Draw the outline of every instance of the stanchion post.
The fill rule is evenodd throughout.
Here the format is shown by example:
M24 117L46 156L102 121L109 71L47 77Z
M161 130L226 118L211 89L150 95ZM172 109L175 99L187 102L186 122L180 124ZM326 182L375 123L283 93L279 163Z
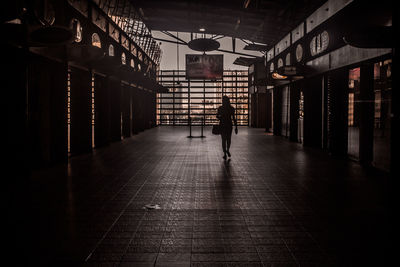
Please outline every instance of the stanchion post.
M192 124L191 117L189 114L188 118L189 122L189 133L190 133L188 137L191 138L192 138Z
M204 116L202 119L201 132L201 137L204 137L203 133L204 123Z

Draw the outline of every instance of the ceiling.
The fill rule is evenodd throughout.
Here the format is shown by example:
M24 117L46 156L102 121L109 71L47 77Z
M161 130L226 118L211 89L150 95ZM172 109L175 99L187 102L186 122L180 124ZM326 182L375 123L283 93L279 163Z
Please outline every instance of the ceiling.
M138 9L143 17L145 23L150 30L199 33L199 28L205 28L205 33L223 35L265 44L269 46L273 45L325 2L327 0L212 0L130 0L134 7Z

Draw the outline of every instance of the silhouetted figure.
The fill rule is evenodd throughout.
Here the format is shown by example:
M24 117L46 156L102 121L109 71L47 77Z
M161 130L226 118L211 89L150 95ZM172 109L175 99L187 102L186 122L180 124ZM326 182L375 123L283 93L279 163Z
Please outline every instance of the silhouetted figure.
M230 100L227 96L223 96L222 101L222 105L218 109L217 117L220 121L221 135L222 142L222 146L224 154L223 158L226 159L228 154L229 157L231 157L230 151L229 151L231 143L232 125L232 120L234 121L235 127L235 131L236 135L238 133L237 122L235 115L235 110L230 104Z

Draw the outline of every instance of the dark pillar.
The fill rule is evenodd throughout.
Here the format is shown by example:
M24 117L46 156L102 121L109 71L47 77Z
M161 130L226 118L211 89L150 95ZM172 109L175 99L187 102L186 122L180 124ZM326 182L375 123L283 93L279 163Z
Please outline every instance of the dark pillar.
M153 127L153 121L154 107L153 103L154 97L153 99L154 93L150 92L148 94L148 104L149 108L148 117L148 125L149 129Z
M1 82L4 100L3 109L5 119L2 126L2 130L7 133L4 141L3 152L4 157L3 164L4 179L2 179L5 186L2 196L2 202L5 208L4 220L6 229L3 240L7 244L3 253L5 261L12 262L18 257L21 261L21 265L29 265L30 261L28 259L32 260L34 255L30 254L31 250L29 248L34 245L31 238L33 234L29 229L29 224L26 219L30 217L30 186L30 157L28 152L27 117L27 64L28 56L25 50L11 46L4 45L4 41L1 47L4 52L1 62L2 68Z
M152 108L152 97L151 92L146 91L145 100L146 105L145 122L145 129L149 129L151 128L151 124Z
M273 92L273 131L274 135L278 135L279 136L281 135L282 125L282 88L278 87L274 87Z
M95 94L95 146L100 147L104 146L108 144L110 140L110 111L109 90L108 85L106 77L96 74L95 74L94 78Z
M28 116L29 137L31 153L31 164L36 167L45 166L58 162L67 161L67 119L66 115L67 75L67 65L49 60L39 56L32 56L28 70Z
M138 99L138 89L136 88L132 88L132 126L132 130L133 134L137 134L139 132L138 129L138 112L139 114L138 107L139 106Z
M281 115L282 113L281 122L281 135L285 137L289 137L289 128L290 124L289 117L290 97L289 93L290 89L288 85L286 85L280 88L282 97L281 100Z
M309 146L321 148L322 146L322 80L320 76L310 78L305 82L304 93L304 145Z
M149 129L150 127L149 121L150 117L151 108L150 93L146 91L144 91L144 95L143 96L145 105L144 108L144 114L143 118L144 122L144 129Z
M256 127L259 128L265 128L266 126L266 93L258 93L257 96L257 122Z
M138 92L138 130L140 131L144 131L145 127L144 126L145 117L144 119L145 113L145 95L143 90L139 89Z
M72 155L74 155L91 151L92 147L92 133L91 110L91 72L75 68L71 68L70 79L71 103L71 107L70 146L70 151Z
M122 133L124 137L129 137L131 136L132 128L132 99L132 95L131 88L127 85L123 85L122 88Z
M339 69L329 73L327 77L327 147L329 152L334 156L345 157L347 154L347 134L348 112L348 80L349 74L347 69Z
M290 106L289 110L290 114L289 139L291 141L298 142L298 129L299 109L299 103L300 95L301 81L300 81L296 83L292 83L290 86Z
M156 127L157 125L157 97L156 93L153 93L152 96L152 114L153 112L152 119L152 127Z
M120 141L121 139L121 84L120 80L116 79L110 77L108 80L108 87L110 106L110 141Z
M272 127L272 90L267 90L266 97L266 131L269 132L271 131Z
M252 127L256 127L257 121L257 94L253 93L251 95L250 93L251 103L251 119L250 126Z
M322 78L321 99L322 103L321 104L321 112L322 112L321 116L322 122L322 130L321 128L322 134L321 145L323 149L327 149L327 144L328 140L327 131L328 126L327 125L327 116L328 118L327 109L327 91L328 75L324 75Z

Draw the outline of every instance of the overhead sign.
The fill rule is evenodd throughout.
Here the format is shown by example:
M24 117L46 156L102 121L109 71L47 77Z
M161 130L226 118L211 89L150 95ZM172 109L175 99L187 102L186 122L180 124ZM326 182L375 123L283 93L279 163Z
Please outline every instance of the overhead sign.
M296 66L282 66L284 67L280 67L277 71L280 75L289 76L293 76L298 75L298 71Z
M223 55L198 55L190 54L186 56L186 79L221 79L223 75Z

